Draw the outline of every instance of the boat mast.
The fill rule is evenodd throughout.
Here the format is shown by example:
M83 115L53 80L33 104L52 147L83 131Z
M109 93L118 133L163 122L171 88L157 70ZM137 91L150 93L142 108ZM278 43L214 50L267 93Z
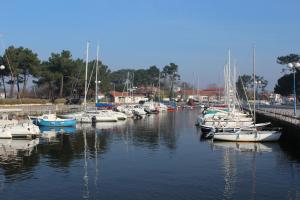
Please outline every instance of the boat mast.
M87 101L86 103L87 93L87 78L88 64L88 54L89 46L89 42L87 42L86 51L86 59L85 74L85 89L84 104L84 108L86 111L86 105Z
M95 86L95 103L98 103L98 69L99 55L99 45L97 45L97 49L96 64L96 72L95 79L96 77Z
M227 92L228 98L227 96L228 100L228 108L230 112L230 102L231 104L230 99L230 87L231 75L230 77L231 69L230 71L231 65L231 53L229 48L228 53L228 63L227 78Z
M233 78L232 82L233 86L232 85L233 91L233 95L232 93L233 97L233 110L235 111L237 101L236 90L236 83L235 85L236 77L236 60L234 60L233 71Z
M256 84L255 69L255 46L253 46L253 87L254 85L253 91L254 95L253 93L254 101L253 116L254 125L256 122L256 110L255 112L256 106Z
M159 72L158 82L159 92L159 99L158 97L160 103L161 100L160 97L161 94L160 91L160 70Z

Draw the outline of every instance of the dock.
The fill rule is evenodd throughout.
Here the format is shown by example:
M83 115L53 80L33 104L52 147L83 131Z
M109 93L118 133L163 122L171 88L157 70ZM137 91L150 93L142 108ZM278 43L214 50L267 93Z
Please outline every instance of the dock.
M300 119L299 115L295 117L293 114L293 109L289 108L271 107L259 107L261 108L256 108L256 117L258 122L271 122L274 127L282 127L283 129L283 134L282 138L290 141L291 140L295 140L300 143ZM248 108L244 108L244 110L249 111L249 109Z
M291 126L296 128L300 128L300 117L296 116L298 117L293 116L293 113L290 111L282 109L270 108L259 108L261 109L256 109L256 114L262 116L270 118L272 121L281 122L279 123L284 124L287 126Z

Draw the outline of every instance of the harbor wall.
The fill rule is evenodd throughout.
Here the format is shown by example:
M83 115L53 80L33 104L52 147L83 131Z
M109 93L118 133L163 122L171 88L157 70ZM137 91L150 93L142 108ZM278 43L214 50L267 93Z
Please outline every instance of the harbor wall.
M18 105L4 105L0 106L0 114L2 113L11 113L15 115L20 116L33 115L33 116L51 112L51 113L55 113L59 114L68 112L72 112L84 110L84 106L82 105L74 105L54 104L20 104ZM92 107L91 106L95 107L94 104L90 104L92 105L88 105L88 107ZM13 111L9 112L9 110Z
M257 122L260 123L267 122L271 122L274 128L275 127L281 127L282 129L282 134L281 139L280 137L281 142L295 143L300 144L300 127L298 124L286 121L273 117L265 115L261 113L256 113Z

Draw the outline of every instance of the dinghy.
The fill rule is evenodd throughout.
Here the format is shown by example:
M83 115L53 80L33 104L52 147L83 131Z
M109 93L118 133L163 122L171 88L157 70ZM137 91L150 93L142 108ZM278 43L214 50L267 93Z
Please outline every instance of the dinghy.
M76 124L76 120L72 118L68 119L65 119L59 118L55 115L57 114L45 114L37 118L37 123L39 126L43 126L60 127L66 127L75 126Z

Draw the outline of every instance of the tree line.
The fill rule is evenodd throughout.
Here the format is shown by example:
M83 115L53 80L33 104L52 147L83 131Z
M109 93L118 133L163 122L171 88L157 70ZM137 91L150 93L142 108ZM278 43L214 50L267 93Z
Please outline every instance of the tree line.
M78 58L73 58L70 50L64 50L59 53L51 53L47 61L39 59L38 54L28 48L9 46L0 57L0 63L1 85L5 93L5 97L14 98L30 97L45 98L53 100L60 98L79 98L84 95L85 79L85 60ZM96 70L96 60L91 60L88 64L88 79L89 87L88 96L92 97L95 92L95 71L98 70L98 79L100 83L101 92L108 93L110 90L123 91L125 82L128 78L129 73L134 75L133 82L134 86L156 86L161 85L161 88L168 91L169 97L174 96L174 87L180 79L178 72L178 66L174 63L170 63L161 70L155 65L149 67L145 69L122 69L114 71L100 61L98 61L98 67ZM28 90L29 80L32 80L32 89Z
M241 99L244 100L249 99L253 99L254 95L253 96L254 83L253 76L245 74L244 75L238 76L236 83L237 96ZM268 85L268 81L263 78L265 77L256 75L255 78L256 84L256 96L259 98L266 89L267 85Z
M291 94L293 94L293 70L295 70L296 91L297 97L298 99L299 95L298 95L300 92L300 69L296 67L297 68L289 68L286 66L290 63L299 63L300 61L300 55L296 54L288 54L290 55L281 56L277 57L277 63L282 65L286 67L282 68L283 76L278 79L274 89L274 92L282 95L283 96L287 96Z

